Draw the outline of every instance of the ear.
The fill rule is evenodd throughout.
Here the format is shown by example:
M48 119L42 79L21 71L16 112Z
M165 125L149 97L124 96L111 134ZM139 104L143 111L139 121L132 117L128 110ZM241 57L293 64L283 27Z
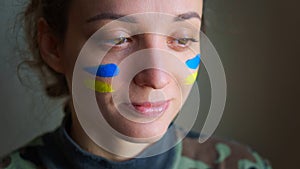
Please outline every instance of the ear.
M60 40L53 32L44 18L40 18L38 22L38 41L40 52L40 54L43 60L54 70L59 73L64 73L63 64L62 54L61 49L61 45L62 45Z

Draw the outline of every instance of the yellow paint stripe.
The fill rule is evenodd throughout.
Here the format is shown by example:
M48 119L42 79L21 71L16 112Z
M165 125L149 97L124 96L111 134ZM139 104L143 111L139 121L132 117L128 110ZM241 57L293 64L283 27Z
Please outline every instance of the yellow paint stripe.
M115 91L113 90L111 85L101 81L89 80L85 80L85 82L84 83L87 88L94 90L97 92L102 93L110 93Z
M185 79L185 83L186 85L190 85L194 84L194 83L196 80L198 73L199 72L196 72L190 75Z

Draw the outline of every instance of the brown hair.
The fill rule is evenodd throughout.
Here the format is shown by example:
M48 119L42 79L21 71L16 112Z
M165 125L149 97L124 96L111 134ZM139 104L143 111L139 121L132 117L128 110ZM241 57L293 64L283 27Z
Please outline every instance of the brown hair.
M47 95L51 97L59 97L64 96L69 94L69 93L64 75L56 72L45 63L41 57L39 47L37 36L38 36L37 24L39 19L42 17L46 20L52 32L53 33L63 41L67 27L68 20L67 15L71 0L30 0L25 9L21 14L21 18L25 35L25 40L31 56L27 56L26 61L19 65L26 64L31 68L35 69L41 73L42 73L41 77L48 77L43 79L43 83L45 84L46 88Z

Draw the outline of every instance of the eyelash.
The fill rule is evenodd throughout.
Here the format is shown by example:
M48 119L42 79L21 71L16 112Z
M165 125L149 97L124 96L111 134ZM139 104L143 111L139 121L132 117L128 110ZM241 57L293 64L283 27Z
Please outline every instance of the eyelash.
M181 38L167 37L167 43L169 46L175 50L183 50L189 46L190 46L190 43L195 43L200 42L194 38ZM130 45L130 43L134 43L134 39L133 37L129 37L121 36L121 37L113 39L106 40L105 43L112 47L112 48L117 49L124 49ZM177 45L175 44L173 43L177 43Z
M126 43L130 43L134 40L130 37L121 36L121 37L113 39L110 39L105 42L107 44L109 44L109 46L116 47L124 47L125 42Z
M174 38L170 37L167 42L170 47L175 49L176 50L183 50L188 47L189 47L191 43L197 43L198 41L194 38ZM177 46L174 46L174 41L176 43L175 45Z

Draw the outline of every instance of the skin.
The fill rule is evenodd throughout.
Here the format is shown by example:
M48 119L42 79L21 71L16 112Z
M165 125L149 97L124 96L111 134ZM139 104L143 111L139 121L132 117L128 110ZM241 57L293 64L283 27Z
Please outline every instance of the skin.
M87 20L99 14L112 12L124 15L146 12L160 12L177 15L193 11L202 17L202 0L148 0L144 1L136 0L90 0L88 4L85 0L75 0L71 5L68 17L68 25L64 40L62 40L51 33L50 29L43 18L40 19L38 24L39 40L41 54L46 63L56 71L65 75L70 90L72 85L72 75L74 66L79 53L82 47L92 34L111 20L107 19L87 22ZM147 69L137 74L132 81L130 85L129 95L132 102L146 101L150 92L154 90L162 90L167 94L166 98L170 99L170 104L167 110L160 118L148 123L138 123L129 120L120 115L112 102L112 94L108 93L102 94L97 94L97 99L100 104L105 106L100 107L105 118L114 129L123 134L131 137L144 138L163 135L171 122L177 114L181 101L179 98L178 86L174 78L162 71L155 69ZM112 49L103 60L103 64L108 63L119 63L130 54L141 49L154 48L159 48L167 50L177 56L182 58L182 63L187 60L187 53L171 47L168 44L168 37L152 34L145 34L140 36L143 41L137 45L131 42L125 43L116 48ZM94 154L116 161L128 160L105 151L94 143L86 134L80 125L71 101L70 103L72 110L72 124L70 134L73 139L84 149ZM201 23L198 18L192 18L188 21L200 30ZM111 79L105 79L97 77L100 80L111 83ZM130 50L125 49L130 47Z

